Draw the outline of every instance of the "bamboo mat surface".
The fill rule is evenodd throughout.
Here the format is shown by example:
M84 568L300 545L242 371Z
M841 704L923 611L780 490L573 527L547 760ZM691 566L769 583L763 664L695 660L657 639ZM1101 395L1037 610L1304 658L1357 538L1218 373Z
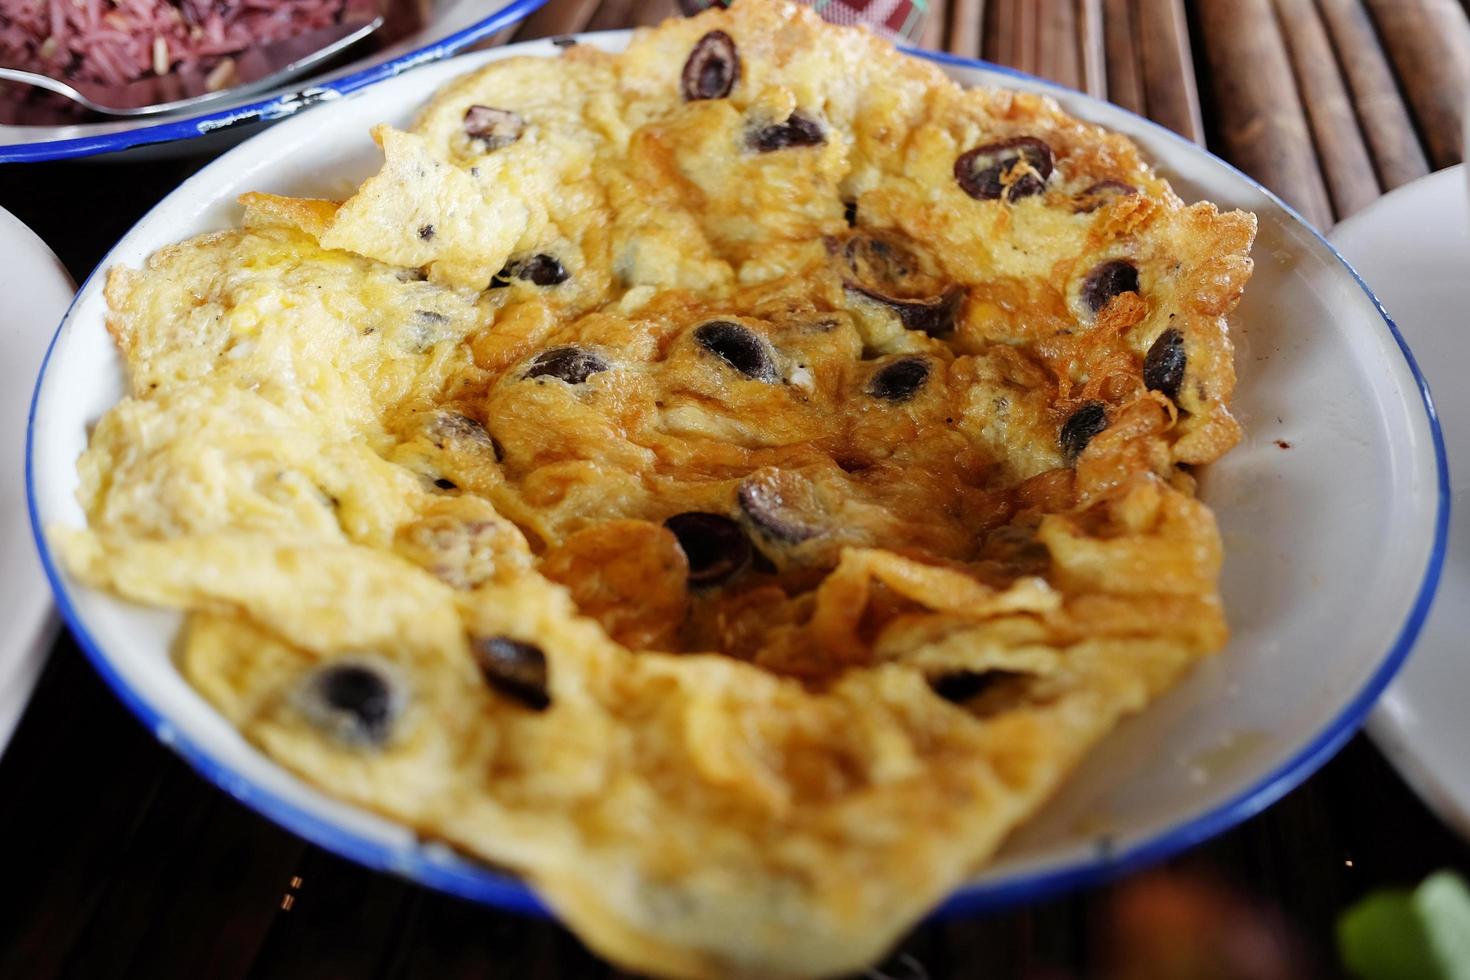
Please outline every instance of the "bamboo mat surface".
M557 924L473 905L352 864L290 835L210 786L152 738L104 687L69 638L61 638L0 771L0 978L268 979L627 978L593 956ZM1018 68L1114 101L1205 145L1269 186L1324 230L1393 188L1461 159L1462 106L1470 86L1470 22L1457 0L930 0L925 45ZM875 979L1157 980L1192 977L1310 980L1337 976L1334 925L1343 908L1372 888L1409 884L1446 865L1470 874L1470 850L1423 807L1366 739L1359 737L1317 774L1269 810L1153 870L1017 908L920 925ZM136 219L207 159L109 164L61 163L15 166L0 174L0 204L38 230L80 281ZM1180 924L1180 950L1201 950L1212 928L1255 923L1232 939L1281 954L1247 973L1224 959L1190 972L1138 972L1136 922L1165 914ZM677 13L675 0L554 0L498 42L652 23Z

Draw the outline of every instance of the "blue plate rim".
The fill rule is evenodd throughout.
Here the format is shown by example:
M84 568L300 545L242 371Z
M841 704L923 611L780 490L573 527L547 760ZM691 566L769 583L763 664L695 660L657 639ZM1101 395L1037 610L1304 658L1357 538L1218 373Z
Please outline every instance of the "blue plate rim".
M1434 449L1437 498L1433 545L1411 610L1375 672L1335 718L1301 749L1246 790L1194 818L1126 848L1101 847L1089 858L989 882L980 881L957 888L932 914L941 917L983 912L1032 902L1111 879L1165 859L1217 835L1269 807L1321 767L1361 727L1369 711L1406 660L1432 605L1447 551L1451 498L1448 463L1442 430L1427 381L1397 325L1357 271L1318 229L1262 184L1197 144L1146 118L1129 113L1159 137L1186 145L1238 176L1305 228L1342 264L1378 311L1403 356L1418 389ZM64 622L103 680L151 732L205 778L258 813L318 846L364 866L401 875L444 892L512 911L546 915L551 911L523 880L428 841L401 850L333 824L244 779L181 736L166 719L144 702L112 667L72 605L40 526L34 475L35 414L40 393L60 332L75 308L75 297L50 341L37 380L27 421L25 482L33 539ZM1123 109L1061 85L1007 67L945 53L903 48L905 53L939 63L988 71L1126 113ZM82 284L78 297L111 259L112 249Z
M391 60L318 84L308 84L278 95L196 116L172 117L126 130L93 136L0 145L0 164L37 162L88 157L148 145L192 139L246 124L279 120L321 103L333 100L426 63L441 60L524 19L545 4L548 0L511 0L504 6L468 27Z

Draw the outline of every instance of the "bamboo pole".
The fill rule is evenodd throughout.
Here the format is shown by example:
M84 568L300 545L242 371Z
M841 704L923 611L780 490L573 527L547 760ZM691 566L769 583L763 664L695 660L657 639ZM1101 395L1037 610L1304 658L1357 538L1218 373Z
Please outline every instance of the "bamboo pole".
M950 26L948 50L957 55L969 58L982 58L982 50L986 9L986 0L951 0Z
M634 5L632 24L636 26L650 26L655 25L679 13L676 7L675 0L642 0Z
M1380 187L1350 99L1325 29L1311 0L1276 0L1276 9L1283 27L1297 82L1312 130L1318 157L1323 169L1336 215L1341 219L1355 212L1380 197Z
M1433 167L1442 169L1461 161L1463 153L1462 126L1465 101L1470 90L1470 27L1464 9L1454 0L1368 0L1369 9L1415 115Z
M948 28L949 13L947 0L929 0L927 16L921 36L918 40L919 46L930 50L941 51L946 50L946 36Z
M1037 0L1012 0L1012 16L1016 25L1012 33L1013 47L1010 64L1021 71L1035 74L1037 70L1038 32L1038 21L1039 5Z
M1150 117L1198 144L1204 144L1204 133L1187 23L1181 0L1136 0L1136 27L1148 113Z
M1037 74L1073 89L1082 88L1080 57L1079 28L1075 0L1039 0L1035 5L1037 9Z
M1353 96L1356 113L1369 146L1382 187L1391 190L1428 173L1428 163L1384 52L1361 0L1318 0L1318 4Z
M550 0L547 4L531 14L522 24L517 36L524 39L551 37L579 32L585 28L599 4L600 0Z
M1079 13L1080 27L1080 54L1084 87L1088 94L1098 98L1108 98L1106 52L1102 5L1102 0L1081 0Z
M1116 104L1138 114L1147 114L1140 64L1137 51L1131 0L1103 0L1105 60L1108 98Z
M1275 191L1312 222L1323 228L1330 227L1332 211L1288 59L1269 0L1197 0L1226 153L1236 164Z

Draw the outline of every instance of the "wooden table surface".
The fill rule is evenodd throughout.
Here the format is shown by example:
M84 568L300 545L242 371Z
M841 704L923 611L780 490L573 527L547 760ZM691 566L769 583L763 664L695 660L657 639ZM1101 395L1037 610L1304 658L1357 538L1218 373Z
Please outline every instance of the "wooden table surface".
M552 922L506 915L365 870L296 839L204 782L150 736L105 689L69 638L62 637L0 769L0 978L435 978L619 976ZM1457 0L933 0L924 44L1033 71L1147 114L1243 167L1324 229L1395 187L1461 159L1461 108L1470 84L1470 23ZM1340 975L1332 941L1336 915L1355 898L1376 887L1411 884L1441 866L1470 873L1470 849L1422 806L1367 740L1360 737L1287 798L1239 827L1150 871L1036 905L993 915L925 923L909 936L885 972L894 977L1074 978L1327 977ZM0 167L0 202L50 242L79 282L138 217L208 159L157 163L66 163ZM501 41L654 22L674 13L674 1L554 0ZM1173 948L1198 945L1196 967L1167 968L1163 954L1138 958L1163 920L1171 922ZM1222 952L1207 935L1222 922L1235 923L1233 947L1276 948L1274 956Z

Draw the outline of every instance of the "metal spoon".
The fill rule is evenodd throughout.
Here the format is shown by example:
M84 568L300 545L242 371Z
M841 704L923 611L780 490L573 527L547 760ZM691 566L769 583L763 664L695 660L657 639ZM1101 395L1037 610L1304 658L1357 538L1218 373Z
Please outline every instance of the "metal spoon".
M236 96L272 87L324 61L376 31L385 21L381 14L362 13L330 26L267 45L249 49L234 57L234 69L226 84L211 90L207 76L196 69L181 69L120 85L66 81L30 71L0 67L0 79L43 88L67 98L99 114L124 117L146 116L194 107L230 96Z

